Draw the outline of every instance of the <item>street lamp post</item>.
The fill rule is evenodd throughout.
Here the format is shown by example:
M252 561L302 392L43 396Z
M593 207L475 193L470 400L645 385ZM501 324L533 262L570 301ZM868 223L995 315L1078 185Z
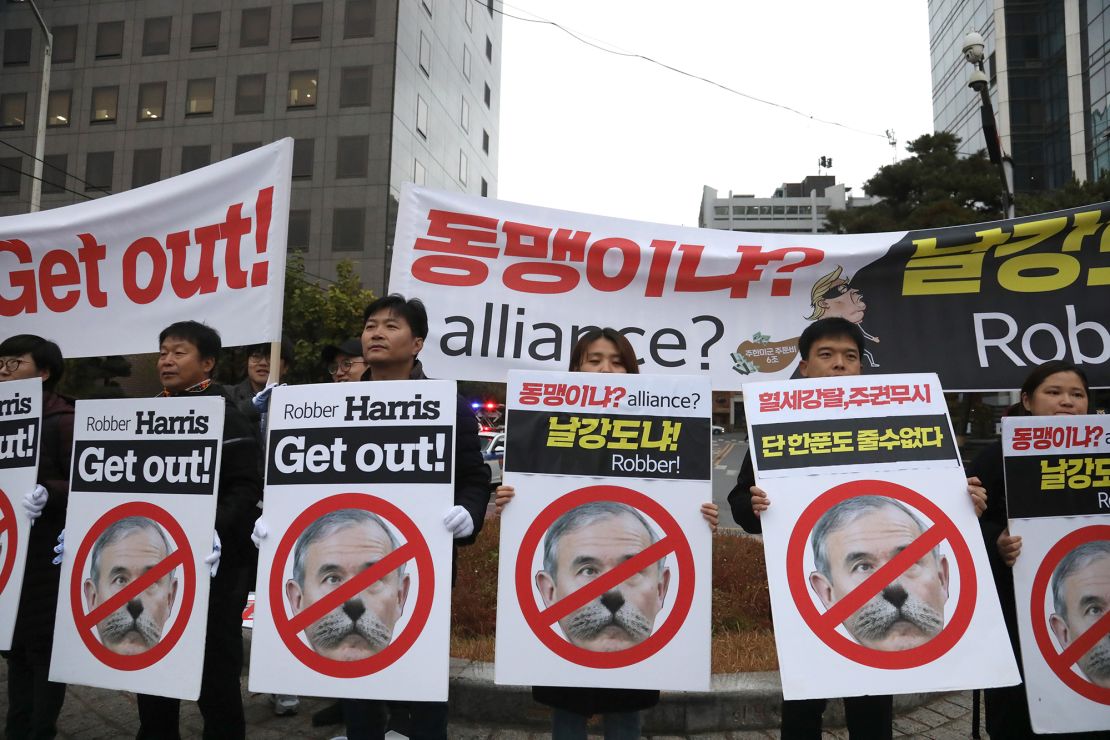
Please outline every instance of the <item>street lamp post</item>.
M1012 159L1002 151L1001 145L989 92L989 80L984 70L985 48L983 36L976 32L970 32L965 37L962 53L966 61L974 67L969 79L968 87L980 94L981 104L982 128L990 160L998 167L1003 193L1003 205L1007 218L1011 219L1015 217L1013 190L1013 166Z
M23 0L29 4L43 32L45 41L43 59L34 159L30 212L36 212L40 210L47 115L53 37L34 0Z

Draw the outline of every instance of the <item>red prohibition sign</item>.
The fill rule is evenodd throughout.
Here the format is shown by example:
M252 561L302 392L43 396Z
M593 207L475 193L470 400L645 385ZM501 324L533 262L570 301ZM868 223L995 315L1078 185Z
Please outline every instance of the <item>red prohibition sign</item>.
M540 641L553 652L571 662L588 668L621 668L643 661L666 646L684 623L692 605L695 583L694 560L689 544L677 522L664 507L646 495L621 486L597 485L576 490L557 499L540 513L526 531L518 552L515 574L517 594L524 618ZM664 530L664 537L641 552L550 606L541 611L534 596L532 565L544 534L561 515L578 506L596 501L612 501L626 504L644 512ZM678 587L674 605L663 625L640 644L614 652L595 652L573 645L558 635L551 627L554 623L673 551L678 567Z
M873 480L857 480L835 486L818 497L804 510L789 539L786 564L790 591L801 616L817 637L829 647L846 658L869 667L885 669L907 669L927 664L947 653L962 637L970 623L976 602L977 582L971 552L954 523L936 504L915 491L889 481ZM811 533L821 516L843 500L866 495L876 495L892 498L913 507L935 523L908 546L825 612L819 613L809 593L804 563L804 555ZM957 604L951 618L939 634L920 646L899 651L881 651L861 645L836 631L837 626L944 540L948 540L955 557L960 579L960 591Z
M71 580L71 607L79 635L90 652L103 663L118 670L131 671L147 668L165 656L177 644L187 625L195 600L196 574L193 554L184 530L169 512L149 502L130 502L109 510L93 524L76 553ZM96 541L110 525L123 518L133 516L151 519L163 527L178 547L166 558L88 613L84 613L82 587L84 566ZM121 655L109 650L94 634L96 624L156 582L177 566L181 566L182 584L180 607L173 623L157 644L147 651L134 655Z
M15 512L6 492L0 489L0 536L7 534L3 562L0 566L0 595L4 592L13 570L18 543L18 528Z
M364 677L390 666L406 653L419 637L430 615L434 592L434 566L430 550L418 527L400 508L378 497L360 493L345 493L328 497L315 503L295 518L279 543L270 572L269 593L271 611L278 634L291 653L306 666L322 674L338 678ZM332 591L293 617L287 614L284 595L284 572L296 540L307 527L322 516L341 509L361 509L380 516L401 532L406 541L391 553ZM418 579L416 601L412 615L400 634L378 653L356 661L339 661L322 656L300 639L299 633L316 621L409 560L415 560Z
M1100 687L1071 670L1071 666L1105 636L1110 632L1110 614L1104 615L1071 643L1063 652L1057 653L1055 645L1048 632L1047 619L1037 617L1043 615L1052 573L1066 555L1080 545L1097 540L1110 540L1110 525L1094 525L1075 530L1064 537L1049 550L1036 573L1031 590L1031 611L1033 632L1039 649L1050 668L1068 687L1086 698L1101 704L1110 704L1110 688Z

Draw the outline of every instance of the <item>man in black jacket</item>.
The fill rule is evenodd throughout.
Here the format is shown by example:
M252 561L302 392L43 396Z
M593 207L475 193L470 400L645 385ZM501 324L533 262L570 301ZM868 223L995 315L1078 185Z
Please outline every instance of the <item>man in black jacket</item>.
M215 528L223 548L217 573L212 579L209 598L207 634L199 705L204 721L203 738L245 738L245 726L240 683L243 661L241 622L250 581L246 574L253 569L257 554L250 538L262 491L255 434L248 421L221 387L210 380L222 342L216 330L195 321L181 321L166 328L159 336L160 349L157 367L165 396L218 397L226 400ZM179 738L179 700L138 694L140 722L138 737L163 740Z

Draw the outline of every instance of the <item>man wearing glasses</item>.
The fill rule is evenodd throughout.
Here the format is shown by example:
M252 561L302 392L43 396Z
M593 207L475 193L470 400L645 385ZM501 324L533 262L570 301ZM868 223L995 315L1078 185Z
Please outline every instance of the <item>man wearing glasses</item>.
M361 341L358 337L349 339L338 345L326 345L321 352L322 359L333 382L347 382L358 381L366 370L366 362L362 355L362 346Z

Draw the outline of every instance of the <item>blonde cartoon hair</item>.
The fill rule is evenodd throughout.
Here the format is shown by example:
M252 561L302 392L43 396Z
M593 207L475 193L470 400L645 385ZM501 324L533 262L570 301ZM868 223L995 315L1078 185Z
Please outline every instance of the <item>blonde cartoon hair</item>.
M826 293L839 283L847 284L849 280L840 278L844 269L838 265L835 270L823 276L816 281L811 291L811 302L812 312L805 320L812 321L822 318L827 309L818 303L824 299Z

